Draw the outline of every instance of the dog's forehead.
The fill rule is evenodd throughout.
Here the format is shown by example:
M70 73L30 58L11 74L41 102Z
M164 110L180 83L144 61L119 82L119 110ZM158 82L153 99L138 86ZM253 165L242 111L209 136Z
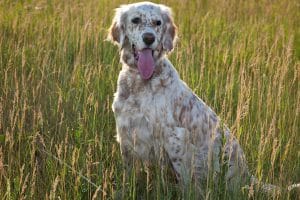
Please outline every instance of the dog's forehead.
M161 15L161 12L160 7L154 4L131 4L129 8L129 12L131 16L138 16L150 18L155 17L157 17Z

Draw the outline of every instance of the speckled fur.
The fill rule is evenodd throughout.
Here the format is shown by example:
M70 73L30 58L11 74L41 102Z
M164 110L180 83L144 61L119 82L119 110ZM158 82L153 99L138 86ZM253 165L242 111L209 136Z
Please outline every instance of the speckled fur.
M146 162L161 156L161 148L165 152L180 181L185 182L191 178L198 181L206 181L209 172L213 172L214 176L219 176L221 160L225 159L228 169L226 176L229 185L236 180L243 179L249 175L243 151L237 141L230 133L227 127L221 124L220 120L217 116L200 98L196 96L180 78L176 70L165 55L173 49L176 38L176 27L173 22L170 9L166 6L145 2L140 3L125 5L118 8L110 30L109 38L120 47L122 67L118 80L117 91L114 96L114 101L112 106L115 116L117 128L117 140L120 144L122 156L125 164L130 166L133 157ZM135 63L131 46L135 45L139 50L145 48L141 36L146 31L153 33L156 39L151 47L154 51L155 71L151 79L143 80L138 71ZM137 16L143 20L140 25L131 24L131 19ZM159 27L152 24L156 19L163 20Z

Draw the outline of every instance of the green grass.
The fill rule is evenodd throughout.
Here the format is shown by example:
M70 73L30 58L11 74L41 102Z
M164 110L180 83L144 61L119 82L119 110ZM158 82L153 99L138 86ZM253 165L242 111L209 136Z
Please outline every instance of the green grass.
M119 199L121 191L125 191L124 199L192 199L197 192L192 188L182 191L171 173L166 169L155 168L150 173L142 172L142 179L132 176L129 180L125 179L118 145L114 137L116 133L114 118L111 107L118 74L121 67L116 47L105 41L107 31L114 13L113 9L120 5L122 1L94 0L78 1L49 1L35 0L13 1L5 0L0 3L0 199ZM264 182L268 182L284 187L292 183L300 182L300 85L299 81L300 75L300 3L296 0L254 1L222 0L182 1L168 0L163 3L173 8L180 39L170 58L182 78L228 125L243 147L251 172ZM216 187L210 185L207 189L207 199L224 199L241 198L234 194L230 194L225 191L224 183ZM280 199L295 199L298 191L289 193L285 192L273 198ZM267 199L271 197L256 191L249 199ZM98 189L84 179L81 174L99 187ZM245 193L243 198L247 198L249 193Z

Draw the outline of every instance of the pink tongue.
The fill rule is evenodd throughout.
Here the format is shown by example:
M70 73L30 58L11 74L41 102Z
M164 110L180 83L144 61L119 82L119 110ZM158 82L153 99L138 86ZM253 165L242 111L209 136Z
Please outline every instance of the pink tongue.
M138 69L143 79L148 79L152 76L154 69L155 66L154 61L152 55L152 50L150 49L145 49L139 52L139 56L137 66L138 64Z

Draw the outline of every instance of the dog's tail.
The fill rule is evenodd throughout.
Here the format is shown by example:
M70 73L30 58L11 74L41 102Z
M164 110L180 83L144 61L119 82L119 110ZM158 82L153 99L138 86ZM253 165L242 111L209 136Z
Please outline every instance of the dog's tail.
M295 183L297 184L293 184L289 186L288 186L287 190L288 188L288 191L291 191L297 188L299 188L300 190L300 183Z
M297 188L300 188L300 183L298 183L290 185L286 188L282 188L282 187L271 184L264 183L260 181L256 177L252 175L250 180L251 184L251 186L249 187L248 185L248 189L249 188L254 186L258 186L258 188L265 192L265 193L273 195L274 194L279 194L284 191L287 192L289 192Z

